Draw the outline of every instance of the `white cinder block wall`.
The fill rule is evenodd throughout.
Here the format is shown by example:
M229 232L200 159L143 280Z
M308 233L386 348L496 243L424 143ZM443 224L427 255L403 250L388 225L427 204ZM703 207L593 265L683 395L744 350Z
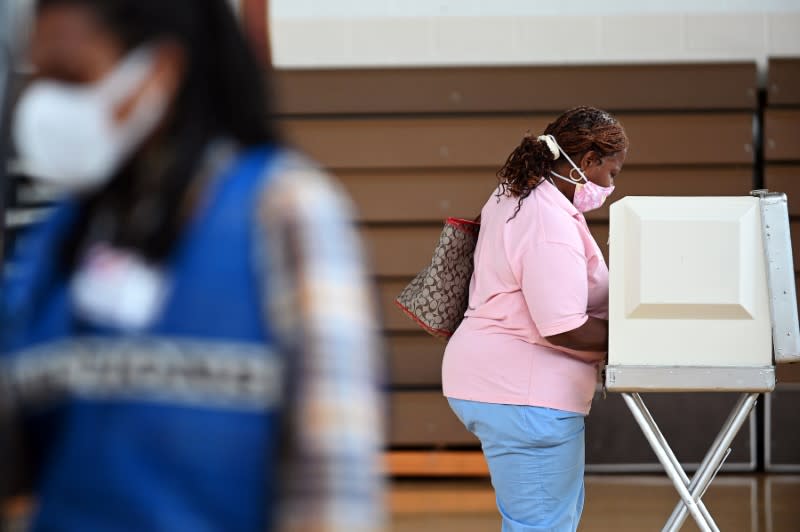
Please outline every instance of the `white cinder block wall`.
M397 0L270 0L273 59L277 67L321 67L518 64L579 64L721 60L757 60L762 66L768 56L800 56L800 0Z

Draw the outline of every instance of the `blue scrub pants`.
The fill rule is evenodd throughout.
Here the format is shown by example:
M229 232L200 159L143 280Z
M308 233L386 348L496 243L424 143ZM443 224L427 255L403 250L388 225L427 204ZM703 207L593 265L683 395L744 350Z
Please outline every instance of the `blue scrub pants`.
M584 415L539 407L484 403L448 398L451 407L467 429L479 438L489 468L499 510L502 516L502 532L573 532L577 530L584 502Z

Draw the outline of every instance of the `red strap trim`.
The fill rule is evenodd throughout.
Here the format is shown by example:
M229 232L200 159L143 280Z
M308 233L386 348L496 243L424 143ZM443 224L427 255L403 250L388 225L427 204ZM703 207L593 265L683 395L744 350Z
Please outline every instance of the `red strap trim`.
M419 326L433 336L446 339L452 336L453 332L442 329L431 327L420 320L417 316L401 303L395 299L394 304Z
M445 225L449 225L457 229L470 234L477 235L479 231L480 227L480 223L471 220L467 220L458 218L454 218L450 217L445 220Z

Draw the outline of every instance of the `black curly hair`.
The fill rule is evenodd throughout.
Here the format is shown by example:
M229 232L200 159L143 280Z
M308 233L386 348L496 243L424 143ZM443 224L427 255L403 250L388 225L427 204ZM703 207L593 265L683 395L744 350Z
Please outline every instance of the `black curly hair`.
M605 111L593 107L581 106L566 111L546 127L544 135L553 135L560 146L574 161L591 149L602 156L612 155L628 148L628 139L624 129L618 120ZM539 184L543 177L549 176L554 164L553 155L546 142L538 140L528 132L523 138L519 146L514 149L497 175L500 184L497 197L510 196L518 198L518 203L511 220L517 215L524 201Z

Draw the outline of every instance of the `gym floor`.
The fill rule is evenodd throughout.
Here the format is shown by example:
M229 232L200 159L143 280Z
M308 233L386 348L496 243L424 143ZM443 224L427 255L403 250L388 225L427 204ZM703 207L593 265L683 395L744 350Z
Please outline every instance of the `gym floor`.
M392 532L499 532L500 525L490 484L487 479L446 481L395 481L390 488L390 503L392 514ZM703 500L722 531L745 532L800 532L800 475L762 475L720 475L714 480ZM586 478L586 502L579 532L644 532L661 530L678 500L678 494L666 476L646 475L597 475ZM690 516L681 530L699 530Z
M486 478L454 480L396 480L389 484L389 506L391 513L391 526L389 532L499 532L500 524L490 483ZM753 474L749 475L721 475L713 482L703 500L723 532L797 532L800 528L800 475ZM679 498L666 476L648 475L591 475L586 477L586 503L579 532L644 532L661 530ZM13 532L25 532L25 515L30 506L27 501L19 501L9 509L17 518ZM698 530L690 516L682 531Z

